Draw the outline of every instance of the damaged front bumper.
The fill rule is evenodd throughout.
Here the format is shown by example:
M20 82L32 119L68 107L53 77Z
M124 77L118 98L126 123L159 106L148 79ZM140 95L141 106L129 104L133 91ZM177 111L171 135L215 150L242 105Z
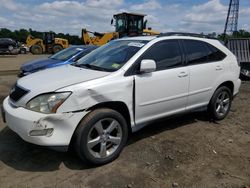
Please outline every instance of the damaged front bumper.
M72 137L77 126L81 120L88 112L84 111L74 113L70 112L71 113L49 114L44 114L28 110L22 107L13 107L9 102L9 96L3 101L3 108L5 115L6 122L9 128L18 134L22 139L26 141L37 145L53 147L58 147L62 146L64 147L69 145Z

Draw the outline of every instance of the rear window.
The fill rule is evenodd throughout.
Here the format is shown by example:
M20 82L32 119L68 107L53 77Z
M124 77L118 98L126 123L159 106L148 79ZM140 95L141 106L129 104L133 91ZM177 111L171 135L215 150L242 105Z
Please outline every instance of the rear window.
M61 60L61 61L65 61L69 59L75 55L87 49L84 49L76 47L71 47L67 48L49 57L52 59Z

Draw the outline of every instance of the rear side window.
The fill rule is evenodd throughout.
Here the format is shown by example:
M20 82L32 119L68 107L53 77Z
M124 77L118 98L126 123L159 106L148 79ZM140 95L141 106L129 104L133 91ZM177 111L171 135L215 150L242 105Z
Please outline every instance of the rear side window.
M208 48L205 43L199 41L191 40L184 40L184 44L187 54L188 65L189 64L193 64L206 63L208 58L207 58L209 54L210 53Z
M207 43L201 41L191 40L185 40L183 41L186 51L188 64L199 64L217 61L219 61L225 58L226 56L225 54L213 46Z
M163 41L159 42L154 45L147 51L143 55L141 59L151 59L155 60L156 64L156 69L158 70L162 70L179 66L182 64L182 57L179 45L179 42L176 40L166 40L168 41Z
M226 56L225 54L215 47L209 44L207 44L208 47L210 51L210 53L208 57L208 61L211 62L215 61L219 61L223 60Z

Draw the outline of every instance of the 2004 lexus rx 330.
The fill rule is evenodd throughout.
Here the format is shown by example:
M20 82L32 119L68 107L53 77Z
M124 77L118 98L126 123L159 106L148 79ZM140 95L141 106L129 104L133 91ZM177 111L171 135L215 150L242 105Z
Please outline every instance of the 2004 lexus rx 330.
M68 65L38 72L18 80L11 90L10 95L3 101L3 113L8 126L26 141L34 144L53 147L67 147L72 143L80 158L95 164L105 164L117 158L125 145L128 138L128 133L136 131L151 121L164 117L205 107L213 120L223 120L229 112L233 96L237 94L241 83L239 79L240 68L234 55L217 40L191 36L162 35L158 36L151 36L127 38L112 41L87 55L73 65Z

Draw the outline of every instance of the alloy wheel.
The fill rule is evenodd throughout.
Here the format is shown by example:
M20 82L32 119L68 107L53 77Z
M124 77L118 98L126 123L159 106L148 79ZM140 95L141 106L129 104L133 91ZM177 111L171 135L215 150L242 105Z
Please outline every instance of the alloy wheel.
M100 120L94 124L94 125L89 132L87 140L87 146L88 150L93 157L98 158L106 158L113 154L118 148L121 143L122 137L122 128L119 122L116 120L112 118L106 118Z
M228 112L230 104L230 99L229 95L226 91L222 91L218 96L216 100L216 104L215 106L217 115L219 116L223 116Z

